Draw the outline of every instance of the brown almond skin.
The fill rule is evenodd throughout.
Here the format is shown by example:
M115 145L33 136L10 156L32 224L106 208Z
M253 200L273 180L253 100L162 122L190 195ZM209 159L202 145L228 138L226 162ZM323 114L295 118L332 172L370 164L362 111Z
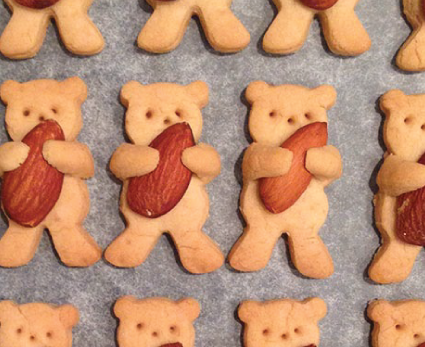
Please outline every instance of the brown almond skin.
M300 0L304 5L312 9L320 11L329 9L330 8L335 5L338 1L339 0Z
M425 15L425 0L422 0L422 11L424 17ZM422 347L425 347L425 343L424 346Z
M425 246L425 187L424 187L415 191L406 193L401 195L397 198L397 208L396 229L398 238L402 241L412 245ZM425 154L419 159L418 163L425 165Z
M64 175L46 161L42 154L43 145L48 140L64 140L65 138L62 130L58 123L52 120L48 120L38 125L27 134L22 141L24 143L30 147L28 156L24 163L18 168L4 174L2 186L1 197L3 208L10 219L23 226L28 227L34 227L40 224L54 207L60 195L63 183Z
M262 178L259 183L260 197L265 207L271 212L275 214L282 213L293 205L301 196L307 188L313 176L305 169L305 161L307 150L316 147L322 147L326 145L328 136L327 131L327 123L316 122L306 125L298 130L288 139L283 143L281 147L293 151L293 158L291 167L288 173L282 176L269 178Z
M55 4L61 0L15 0L15 2L22 6L34 9L42 9L47 8L54 5Z
M157 168L152 172L144 176L131 178L128 185L127 200L129 207L135 212L143 216L150 218L157 218L167 213L175 207L184 195L190 183L192 172L184 166L181 160L182 154L185 149L194 146L195 143L191 129L188 124L183 122L173 125L166 129L151 142L150 147L158 149L160 158Z
M161 347L183 347L182 344L177 342L178 343L171 343L160 346Z

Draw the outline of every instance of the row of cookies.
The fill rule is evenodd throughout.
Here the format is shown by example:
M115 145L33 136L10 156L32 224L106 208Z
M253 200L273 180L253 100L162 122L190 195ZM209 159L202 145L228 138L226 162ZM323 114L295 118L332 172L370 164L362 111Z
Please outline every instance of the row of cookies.
M193 324L200 314L201 309L199 303L194 298L186 298L176 301L165 298L148 298L139 300L131 296L125 296L116 301L113 311L119 322L117 333L117 342L119 347L129 347L133 346L144 347L154 346L167 347L195 347L195 330ZM238 317L244 324L243 343L245 347L254 346L263 347L267 346L318 347L320 338L319 321L325 317L327 312L326 302L319 298L309 298L302 301L287 299L282 299L262 302L254 301L245 301L240 304L238 310ZM41 303L33 303L18 305L11 301L0 301L0 346L5 347L32 346L36 345L62 347L70 347L72 343L72 330L79 320L79 311L70 304L59 306ZM372 347L425 347L425 335L423 331L425 302L417 300L396 301L374 300L368 304L367 315L374 324L372 335Z
M135 267L143 263L163 233L170 233L175 244L182 264L191 273L208 273L222 266L225 258L219 248L201 229L209 215L209 201L205 186L220 174L220 156L214 148L199 141L202 130L202 109L208 104L209 88L204 82L197 81L185 86L168 83L144 85L132 80L121 89L121 101L126 108L125 129L131 143L124 143L113 153L110 163L111 172L123 183L120 208L127 222L126 230L106 249L105 259L117 267ZM327 84L312 89L295 85L274 86L258 80L248 86L244 95L251 106L248 125L253 142L245 151L242 164L243 185L240 202L240 209L246 222L246 229L229 254L229 264L238 271L258 271L266 266L277 241L283 234L287 234L292 261L301 274L312 278L325 278L333 274L333 261L318 233L327 218L328 204L324 188L342 175L341 156L336 148L327 144L327 112L336 101L336 90ZM63 81L39 80L22 83L7 81L0 87L0 97L6 105L6 128L12 140L0 146L0 172L3 179L1 197L2 206L9 221L9 227L0 241L0 266L15 267L27 264L33 257L44 229L48 229L60 258L67 266L90 266L101 258L102 251L82 226L89 209L89 196L84 180L94 175L94 162L88 146L75 141L82 126L81 105L87 97L87 87L81 79L75 77ZM394 89L381 97L381 108L387 115L384 125L384 140L388 150L376 180L380 189L375 199L376 223L382 235L383 245L370 266L370 276L375 282L386 283L402 281L407 277L425 240L422 224L425 171L422 156L425 151L425 95L408 96Z
M104 46L104 41L100 32L87 15L87 11L93 0L5 0L13 13L11 20L0 38L0 51L6 56L12 59L21 59L30 58L37 54L43 42L50 19L54 17L64 44L72 53L80 55L92 55L100 52ZM286 54L293 53L300 49L306 40L311 22L316 15L321 22L324 35L330 50L337 55L354 56L363 53L369 49L371 44L369 36L354 11L355 7L359 0L274 0L279 12L264 37L263 46L265 51L274 54ZM138 46L146 51L156 53L166 53L177 47L181 41L191 16L195 15L199 17L207 39L215 50L226 53L236 52L245 48L251 42L249 33L231 11L230 7L232 0L218 0L214 1L204 0L146 0L155 10L141 32L137 40ZM404 11L414 31L398 54L397 63L401 69L416 71L425 70L425 65L423 57L425 11L421 0L404 0Z

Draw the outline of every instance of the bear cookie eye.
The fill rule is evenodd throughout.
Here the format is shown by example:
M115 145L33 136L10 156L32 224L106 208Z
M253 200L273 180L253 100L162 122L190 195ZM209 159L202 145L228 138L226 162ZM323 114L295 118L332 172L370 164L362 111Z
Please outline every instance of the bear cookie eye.
M31 114L30 110L26 109L23 111L23 115L26 117L30 116L30 112Z
M136 326L137 329L139 330L143 329L143 323L138 323Z
M177 328L174 324L173 326L170 326L170 332L174 333L175 331L176 333Z
M269 329L264 329L262 332L263 335L265 336L269 335L270 332Z
M53 114L58 114L58 111L54 106L51 110Z
M405 118L404 121L405 124L409 124L412 123L413 118L409 116Z
M295 119L293 117L289 117L291 118L288 118L288 123L290 124L294 124L295 123Z
M400 324L396 324L395 326L396 330L402 330L403 328L404 327Z
M47 338L52 338L53 335L52 332L47 332L46 335Z
M305 113L305 115L304 115L307 120L311 120L313 118L311 114L309 113Z
M152 118L153 114L154 113L150 110L149 109L146 113L146 118L148 119Z
M287 334L282 334L281 337L282 339L286 340L287 338Z
M301 329L297 327L297 328L294 329L294 333L299 334L301 333Z
M18 328L16 332L18 333L16 334L21 334L23 329L22 328Z
M182 117L182 112L180 110L176 110L175 113L176 116L180 118Z
M269 115L270 118L274 118L278 115L277 111L274 111L274 110L270 112Z

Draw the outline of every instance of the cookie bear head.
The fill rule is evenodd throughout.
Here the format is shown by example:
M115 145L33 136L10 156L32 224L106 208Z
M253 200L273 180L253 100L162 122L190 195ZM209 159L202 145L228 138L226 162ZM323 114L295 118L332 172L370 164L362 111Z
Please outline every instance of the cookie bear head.
M373 321L374 325L372 336L372 347L424 347L420 345L425 344L425 301L410 300L390 302L383 300L376 300L369 304L367 312L369 318Z
M35 303L18 305L10 301L2 301L0 304L0 346L5 347L28 347L41 346L72 347L72 328L78 323L79 317L78 309L70 305L56 306L40 303Z
M202 117L201 110L208 102L209 92L208 87L205 83L200 81L194 82L186 86L168 83L160 83L148 85L143 85L135 81L131 81L124 86L121 92L121 100L123 104L127 109L125 125L126 132L132 142L139 145L149 145L153 139L170 126L177 123L186 122L190 125L195 141L198 141L201 135L202 127Z
M279 146L294 133L302 127L308 124L316 122L327 122L327 111L334 105L336 98L336 92L333 87L326 85L311 89L302 86L292 85L285 85L273 86L261 81L251 82L246 91L246 99L252 106L249 119L249 131L254 141L264 144L274 146Z
M175 301L165 298L153 298L138 300L133 297L122 297L116 303L114 307L114 311L120 322L119 324L117 336L119 347L163 347L173 345L173 347L194 347L195 331L193 326L193 322L199 315L200 311L200 307L197 301L191 298L187 298Z
M56 121L61 127L65 135L65 140L70 141L75 140L81 130L82 124L81 106L87 96L87 88L84 82L78 77L73 77L61 82L53 80L37 80L24 83L20 83L10 80L3 83L0 89L0 94L1 98L7 107L6 112L6 126L9 134L13 140L19 141L37 125L45 120L52 119Z
M244 347L303 347L318 346L320 335L318 323L326 314L327 310L325 302L321 299L317 298L312 298L302 301L298 301L285 299L265 302L246 301L241 304L238 310L239 317L245 325L244 330Z
M417 161L425 152L425 94L411 95L407 95L399 90L391 90L382 96L380 100L380 107L385 114L385 118L383 132L385 144L390 153L400 156L406 160Z

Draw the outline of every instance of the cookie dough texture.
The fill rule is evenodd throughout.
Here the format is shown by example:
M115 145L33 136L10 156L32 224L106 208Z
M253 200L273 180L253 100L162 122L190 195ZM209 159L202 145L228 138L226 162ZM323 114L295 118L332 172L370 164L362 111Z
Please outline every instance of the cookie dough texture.
M363 53L369 49L371 45L370 38L355 12L355 7L359 0L340 0L333 6L326 10L318 11L306 6L299 0L273 0L278 10L278 14L266 33L263 42L263 47L265 51L273 54L289 54L298 51L303 45L307 37L310 26L315 16L319 17L325 39L330 50L337 55L348 56L355 56Z
M220 157L213 147L199 142L202 129L202 117L201 110L208 102L208 86L203 82L197 81L186 86L164 83L145 85L132 81L125 85L121 92L121 101L127 109L125 121L125 131L132 143L121 145L112 156L110 167L115 176L123 182L120 207L128 225L123 232L106 250L105 259L117 267L135 267L144 262L163 233L169 233L175 244L183 267L188 271L194 273L207 273L215 270L223 264L224 258L219 248L201 229L209 215L209 200L205 185L214 179L220 172ZM181 158L182 162L193 174L188 188L179 203L170 211L158 218L147 218L131 210L127 202L127 193L129 178L145 175L156 169L159 159L159 152L148 145L167 128L179 122L187 122L192 131L196 145L184 150Z
M248 32L239 20L235 17L230 8L232 0L175 0L171 1L155 0L146 0L154 8L154 12L144 27L139 36L137 42L139 47L147 51L155 53L165 53L174 50L180 43L183 37L191 17L195 15L199 18L206 37L211 46L217 51L225 53L230 53L239 51L245 48L250 42L250 36Z
M369 275L372 280L379 283L386 283L401 282L409 276L416 258L422 247L405 243L398 239L396 233L396 203L397 197L405 193L414 191L425 186L425 165L416 163L425 151L425 139L423 134L425 127L425 117L423 113L425 106L425 94L407 95L399 90L391 90L380 98L380 108L385 114L383 132L384 142L387 149L384 155L384 160L377 176L377 183L379 190L374 199L375 211L375 223L381 235L382 243L369 268Z
M11 301L0 301L0 345L3 347L28 347L41 346L72 347L72 328L79 322L79 311L73 306L68 304L66 305L58 306L42 303L32 303L19 305Z
M300 347L319 346L320 334L318 322L326 316L327 310L326 304L321 298L311 298L301 301L288 299L284 299L261 302L253 301L245 301L240 304L238 311L238 316L244 324L243 337L243 343L245 347L250 347L254 346L261 347L273 346L280 347Z
M82 126L81 106L87 96L87 88L84 82L76 76L61 82L52 80L36 80L24 83L7 81L0 87L0 97L6 105L6 129L12 140L0 146L0 174L16 169L24 162L28 154L28 147L21 142L25 135L44 120L54 119L64 131L65 141L50 140L44 143L42 154L45 160L52 166L65 175L59 199L44 220L34 228L24 227L8 218L9 226L0 241L0 267L17 267L27 264L34 256L44 229L48 229L57 252L62 262L68 266L83 267L92 265L100 259L102 251L82 225L89 211L90 204L88 190L84 180L94 175L94 162L89 148L76 140Z
M100 32L86 13L94 0L60 0L53 5L42 9L36 9L23 6L18 3L14 0L4 0L12 12L12 16L8 24L0 38L0 50L2 54L11 59L25 59L34 57L40 49L43 43L50 20L53 19L57 25L62 42L69 51L77 55L93 55L99 53L104 48L104 41Z
M229 263L235 269L241 271L258 271L267 265L277 241L283 234L287 234L292 261L299 272L308 277L317 278L325 278L330 276L334 269L332 259L318 233L326 219L328 211L328 203L324 188L342 175L342 162L338 151L333 145L307 150L306 168L313 176L309 185L302 195L290 208L279 214L274 214L266 209L259 196L259 179L267 177L277 177L287 173L292 164L292 152L279 146L302 126L316 122L327 122L327 112L333 105L336 99L336 92L333 87L326 85L311 89L302 86L290 85L273 86L261 81L250 83L245 96L252 107L249 118L249 132L254 141L245 152L242 165L243 185L240 202L240 209L247 224L242 235L233 247L229 255Z
M425 336L424 332L425 322L425 302L420 300L389 301L383 300L377 300L370 302L366 313L373 323L372 340L372 347L421 347L425 342Z
M139 300L131 296L126 296L119 299L114 306L114 312L119 320L119 324L117 332L117 341L119 347L157 347L172 344L179 344L184 347L194 347L195 341L195 331L193 323L200 314L200 304L194 299L190 298L186 298L176 301L171 300L167 298L148 298Z

